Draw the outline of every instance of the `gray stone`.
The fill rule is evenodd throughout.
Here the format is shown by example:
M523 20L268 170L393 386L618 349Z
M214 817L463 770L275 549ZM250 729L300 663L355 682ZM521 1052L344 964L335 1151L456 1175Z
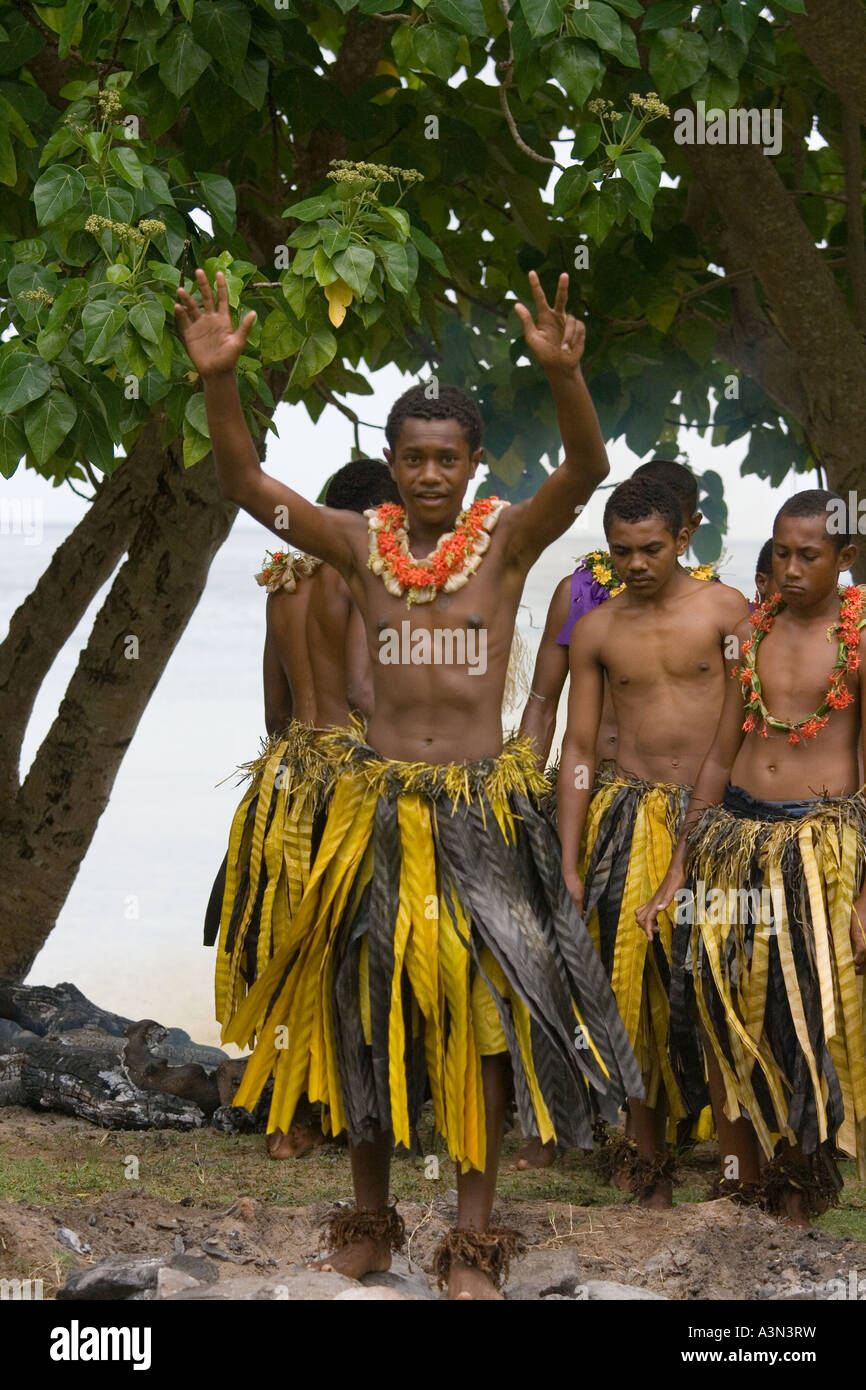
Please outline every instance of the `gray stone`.
M358 1289L362 1286L340 1274L302 1269L290 1269L264 1277L241 1276L223 1279L207 1288L187 1289L173 1295L169 1301L313 1301L334 1300L339 1293Z
M577 1250L572 1247L564 1247L557 1249L530 1249L524 1257L512 1263L509 1280L505 1293L506 1299L516 1301L534 1301L553 1294L562 1294L567 1297L574 1297L574 1288L580 1278L580 1263Z
M348 1289L336 1294L333 1301L411 1301L413 1296L400 1291L394 1287L357 1284L354 1288Z
M178 1253L171 1258L170 1267L186 1274L200 1283L207 1284L217 1283L219 1276L218 1268L212 1259L205 1256L198 1256L182 1253Z
M81 1240L77 1233L68 1228L59 1228L55 1233L55 1239L62 1245L80 1255L85 1255L91 1252L92 1247Z
M594 1301L629 1301L638 1300L671 1301L664 1296L641 1287L623 1284L611 1281L590 1280L578 1286L573 1296Z
M88 1268L72 1272L56 1295L58 1301L100 1300L105 1299L122 1300L145 1291L156 1289L159 1270L168 1263L168 1258L161 1256L148 1256L141 1258L132 1258L122 1255L113 1255Z
M180 1270L168 1267L158 1269L156 1288L156 1297L161 1300L168 1298L187 1289L202 1287L196 1279Z
M374 1272L361 1277L360 1284L368 1288L390 1289L403 1298L414 1300L435 1300L438 1296L429 1277L419 1268L410 1264L404 1255L394 1255L391 1267L388 1271Z
M14 1041L20 1044L27 1040L35 1039L38 1035L26 1029L9 1019L0 1018L0 1044Z

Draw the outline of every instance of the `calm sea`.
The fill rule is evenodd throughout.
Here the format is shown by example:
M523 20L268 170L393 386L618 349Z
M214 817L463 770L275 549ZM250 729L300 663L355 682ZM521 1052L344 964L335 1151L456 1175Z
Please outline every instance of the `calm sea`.
M264 593L252 577L270 540L264 531L242 520L215 559L206 591L158 686L118 774L113 794L57 924L28 979L42 985L71 980L101 1007L187 1029L199 1042L218 1043L212 1003L213 954L201 946L202 915L239 795L232 770L256 754L262 729L261 652L264 624ZM574 558L602 542L600 533L575 528L548 551L529 576L518 626L535 654L553 587L573 566ZM11 614L33 586L68 527L46 526L42 544L26 544L23 535L0 535L0 632L5 632ZM104 595L102 591L59 656L41 692L29 727L24 756L26 768L49 727ZM732 542L723 576L750 596L760 538Z

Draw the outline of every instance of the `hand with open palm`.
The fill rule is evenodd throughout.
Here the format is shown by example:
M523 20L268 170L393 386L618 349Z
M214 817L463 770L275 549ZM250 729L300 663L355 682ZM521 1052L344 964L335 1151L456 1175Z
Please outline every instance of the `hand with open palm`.
M237 328L233 328L225 275L219 270L216 276L217 299L216 304L205 272L198 268L196 278L202 302L201 307L183 287L178 287L175 308L176 321L187 351L194 365L202 377L232 375L256 317L255 311L247 312Z

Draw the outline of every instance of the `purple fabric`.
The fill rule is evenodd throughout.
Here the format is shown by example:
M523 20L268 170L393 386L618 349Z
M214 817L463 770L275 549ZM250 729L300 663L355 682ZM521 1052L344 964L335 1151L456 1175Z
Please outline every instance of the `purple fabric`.
M588 567L582 561L573 573L571 583L571 605L566 622L555 640L558 645L568 646L573 628L578 619L598 607L609 598L609 591L594 579Z

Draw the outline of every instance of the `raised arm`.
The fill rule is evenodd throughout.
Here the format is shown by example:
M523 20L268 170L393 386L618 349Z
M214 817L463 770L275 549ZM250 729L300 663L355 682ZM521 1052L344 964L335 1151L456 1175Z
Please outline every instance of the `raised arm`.
M636 910L637 920L650 939L658 928L657 916L659 911L667 908L686 881L687 838L700 816L708 806L721 804L731 769L745 737L743 726L745 714L741 683L738 679L730 678L726 682L725 696L713 742L701 766L668 870L658 890L651 900ZM738 650L753 635L751 625L746 622L737 625ZM738 658L726 656L726 674L731 678L738 663Z
M543 483L534 497L513 507L510 515L511 550L516 560L528 569L548 545L571 526L577 512L609 473L609 464L596 413L580 367L585 343L585 324L566 311L568 274L561 274L553 306L549 304L534 270L529 276L537 316L536 320L522 303L515 306L522 325L527 346L544 369L553 394L565 458Z
M579 877L577 867L586 814L591 799L595 774L597 737L602 711L604 691L604 672L599 653L599 638L606 618L601 613L588 615L574 626L569 647L569 688L567 725L562 747L557 792L557 814L562 853L562 873L569 891L579 910L583 907L583 882Z
M253 311L246 314L237 329L233 329L225 276L219 271L216 277L217 300L216 304L204 271L196 270L201 305L181 286L174 314L189 355L202 380L212 449L221 491L281 539L332 564L347 579L354 571L356 557L360 552L365 530L363 520L354 513L317 506L263 471L243 415L234 370L256 316Z
M556 638L568 618L570 608L571 576L562 580L555 590L549 606L544 630L539 647L529 696L521 719L520 732L531 736L535 742L535 750L540 768L545 769L554 735L559 701L568 673L568 648L557 643Z

